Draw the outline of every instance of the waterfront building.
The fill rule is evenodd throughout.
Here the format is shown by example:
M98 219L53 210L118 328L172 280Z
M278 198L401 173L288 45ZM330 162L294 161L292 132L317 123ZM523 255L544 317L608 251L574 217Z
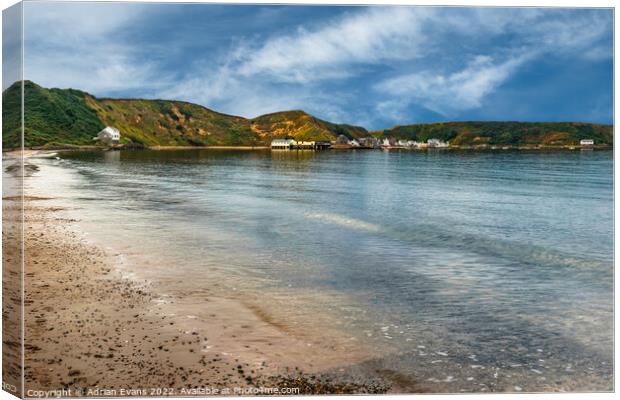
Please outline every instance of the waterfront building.
M334 144L341 145L349 144L349 138L346 136L341 134L341 135L338 136Z
M384 140L383 138L382 146L385 147L392 147L396 146L396 142L394 139L390 138L385 138Z
M437 148L444 148L449 146L449 143L441 141L441 140L433 138L429 139L428 138L427 143L428 147Z
M316 142L314 141L298 141L295 146L298 149L314 149L315 147Z
M327 141L316 141L315 143L315 147L313 147L317 150L322 150L329 149L331 146L331 142Z
M97 141L103 144L108 145L118 144L120 140L120 134L119 130L113 127L107 126L98 133L96 137L93 138L94 141Z
M294 147L296 143L297 142L293 139L273 139L271 143L271 148L274 149L284 149L288 150Z
M297 141L293 139L274 139L271 143L271 148L274 149L285 150L304 149L317 150L328 149L331 147L331 143L328 141Z
M580 141L580 145L583 146L589 146L594 145L594 140L592 139L581 139Z
M375 137L368 137L364 138L359 138L358 141L362 147L370 148L374 148L379 146L380 145L380 141Z

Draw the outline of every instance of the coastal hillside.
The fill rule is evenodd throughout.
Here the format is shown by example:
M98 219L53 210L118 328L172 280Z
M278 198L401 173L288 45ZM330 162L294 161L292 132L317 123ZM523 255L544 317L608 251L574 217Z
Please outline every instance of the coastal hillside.
M370 133L363 127L327 122L300 110L277 112L251 119L219 113L199 105L181 101L161 100L98 98L83 91L72 89L47 89L29 81L24 81L25 129L25 147L75 145L91 145L93 137L106 126L113 126L121 130L121 143L142 146L262 146L270 144L271 139L289 137L298 140L320 140L333 141L340 135L357 138L373 135L382 138L386 137L422 141L432 138L448 141L455 146L499 145L512 146L542 145L547 146L564 146L577 145L582 138L593 139L597 145L613 145L613 127L609 125L569 122L456 122L404 125ZM21 84L17 82L3 92L3 147L6 149L20 147L20 122Z
M130 99L99 99L87 93L71 89L50 89L44 88L30 81L24 81L25 103L25 146L60 145L66 144L77 145L93 144L92 138L103 128L108 125L117 127L122 132L121 143L134 143L147 146L175 146L239 144L252 145L259 142L258 136L251 131L249 121L243 118L218 113L201 106L185 102L173 101ZM20 84L16 83L3 92L3 147L15 147L19 145L19 118Z
M297 140L335 140L337 136L344 135L350 138L358 138L370 135L365 128L361 127L343 124L335 124L321 120L300 110L294 110L269 114L261 116L252 120L252 130L264 138L274 138L291 137Z
M375 136L421 141L425 141L431 138L435 138L445 141L449 141L451 145L460 146L494 145L517 146L539 145L548 146L557 146L578 145L581 139L587 138L592 139L599 145L613 145L613 127L609 125L573 122L492 122L452 122L408 125L398 126L385 130L373 132Z
M198 105L186 102L176 101L132 99L98 99L90 95L86 100L88 106L94 110L105 125L113 126L120 130L124 138L129 141L147 146L193 146L216 145L261 145L260 138L250 128L250 122L244 118L219 113Z
M77 90L46 89L26 80L24 87L25 146L32 146L48 144L74 144L79 145L92 144L92 137L105 126L94 109L87 105L86 100L89 96L87 93ZM19 147L21 132L20 128L21 114L21 87L20 83L15 83L4 91L2 96L3 108L3 130L2 139L4 148L12 148Z
M121 132L121 142L149 146L175 146L242 145L249 146L268 145L273 138L288 136L300 140L335 140L341 133L353 138L369 134L364 128L335 124L316 118L302 111L279 112L251 119L219 113L199 105L180 101L159 100L98 98L82 91L71 89L46 89L30 81L24 81L25 103L25 146L62 145L84 145L93 144L92 138L103 128L108 125L118 128ZM20 145L20 83L15 83L3 92L3 148L14 148Z

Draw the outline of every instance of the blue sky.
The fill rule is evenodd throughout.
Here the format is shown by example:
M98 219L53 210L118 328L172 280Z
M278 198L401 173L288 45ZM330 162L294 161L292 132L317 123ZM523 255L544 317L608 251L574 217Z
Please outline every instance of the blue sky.
M281 110L302 109L330 121L352 123L376 129L398 124L455 120L503 120L612 122L613 22L610 9L383 7L281 6L120 3L75 3L27 2L24 9L25 33L25 77L47 87L78 88L99 96L179 99L198 103L218 111L248 117Z

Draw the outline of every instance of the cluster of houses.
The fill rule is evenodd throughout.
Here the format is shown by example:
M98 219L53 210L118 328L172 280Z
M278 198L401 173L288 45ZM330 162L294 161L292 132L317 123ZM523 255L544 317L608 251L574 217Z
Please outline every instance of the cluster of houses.
M379 148L381 144L380 140L375 137L367 137L363 138L351 139L344 135L339 135L331 147L336 148L366 148L370 149L375 148Z
M297 141L293 139L276 139L271 142L271 148L274 149L290 150L297 149L303 149L316 150L329 149L331 146L331 142L327 141Z
M450 143L434 138L428 139L427 141L403 140L398 140L391 138L385 138L381 140L375 137L355 138L351 139L344 135L340 135L334 142L324 141L297 141L293 139L276 139L271 142L271 149L278 149L288 150L299 149L364 149L413 149L446 148L450 147ZM586 148L594 146L594 139L580 139L580 146Z
M382 145L383 148L401 148L410 149L437 148L445 148L449 147L449 143L440 140L435 138L429 139L425 142L420 142L412 140L400 140L396 141L395 139L387 138L383 140Z
M445 148L449 147L449 143L436 139L429 139L425 142L419 142L411 140L397 140L390 138L386 138L382 140L375 137L354 138L350 139L344 135L340 135L334 142L322 141L297 141L293 139L276 139L271 142L271 148L284 150L301 149L327 149L331 148L336 149L402 149Z

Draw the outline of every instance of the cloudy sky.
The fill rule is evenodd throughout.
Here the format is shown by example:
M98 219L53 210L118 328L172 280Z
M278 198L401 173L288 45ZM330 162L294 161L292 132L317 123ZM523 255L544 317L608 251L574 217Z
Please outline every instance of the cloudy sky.
M324 119L379 128L396 124L453 120L519 120L542 121L567 120L612 123L612 10L606 9L378 7L280 6L174 4L25 2L25 77L47 87L78 88L99 96L179 99L194 102L222 112L248 117L288 109L303 109Z

